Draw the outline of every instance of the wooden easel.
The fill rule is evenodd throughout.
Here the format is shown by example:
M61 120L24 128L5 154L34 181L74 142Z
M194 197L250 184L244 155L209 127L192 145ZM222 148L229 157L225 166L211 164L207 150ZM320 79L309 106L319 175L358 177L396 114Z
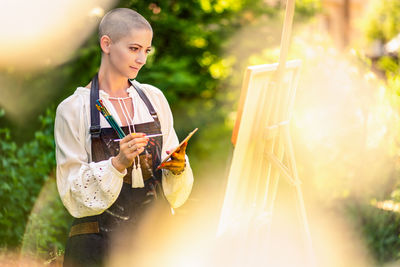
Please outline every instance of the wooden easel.
M222 235L227 232L240 232L243 236L247 235L243 231L256 228L260 229L260 238L268 238L268 234L279 182L281 175L291 185L295 188L299 218L303 228L305 240L310 259L310 266L314 265L314 259L311 238L306 215L301 187L301 182L298 178L292 142L289 128L297 84L298 84L301 61L297 60L286 62L289 46L294 12L295 0L288 0L282 36L279 63L248 67L245 74L243 84L237 119L232 138L235 149L233 155L223 207L219 224L218 235Z

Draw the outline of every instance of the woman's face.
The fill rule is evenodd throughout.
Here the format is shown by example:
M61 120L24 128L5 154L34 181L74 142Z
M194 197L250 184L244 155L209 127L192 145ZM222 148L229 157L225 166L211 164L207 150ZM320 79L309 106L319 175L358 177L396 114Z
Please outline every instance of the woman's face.
M135 79L139 71L146 62L147 56L151 49L152 36L153 34L151 30L145 29L139 29L137 30L133 30L127 35L116 42L111 42L109 49L109 57L111 66L115 71L121 75L130 79Z

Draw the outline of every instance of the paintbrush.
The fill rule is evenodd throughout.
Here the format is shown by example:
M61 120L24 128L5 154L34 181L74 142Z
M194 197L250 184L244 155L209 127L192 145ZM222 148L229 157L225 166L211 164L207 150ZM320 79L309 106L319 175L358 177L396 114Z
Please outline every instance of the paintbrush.
M102 100L99 99L95 102L97 102L96 107L99 111L104 117L110 125L117 133L117 134L119 137L121 139L125 137L125 134L119 126L115 120L109 112L103 103Z

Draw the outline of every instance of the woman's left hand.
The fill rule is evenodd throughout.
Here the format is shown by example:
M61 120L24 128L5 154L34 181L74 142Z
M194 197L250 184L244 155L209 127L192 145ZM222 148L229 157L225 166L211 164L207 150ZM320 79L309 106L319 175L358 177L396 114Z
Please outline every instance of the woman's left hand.
M170 160L161 164L159 168L162 169L167 169L171 171L174 175L178 175L182 173L185 168L186 164L185 157L185 153L187 145L187 142L186 142L172 154ZM169 150L168 152L167 150L167 154L170 154Z

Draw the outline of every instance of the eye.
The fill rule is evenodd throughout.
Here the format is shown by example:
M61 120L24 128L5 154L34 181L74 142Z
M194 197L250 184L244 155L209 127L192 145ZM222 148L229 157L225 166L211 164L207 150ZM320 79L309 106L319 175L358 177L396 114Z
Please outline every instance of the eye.
M129 47L129 51L130 49L131 51L135 52L140 48L136 47Z
M146 52L148 54L149 54L153 51L151 49L147 49Z

